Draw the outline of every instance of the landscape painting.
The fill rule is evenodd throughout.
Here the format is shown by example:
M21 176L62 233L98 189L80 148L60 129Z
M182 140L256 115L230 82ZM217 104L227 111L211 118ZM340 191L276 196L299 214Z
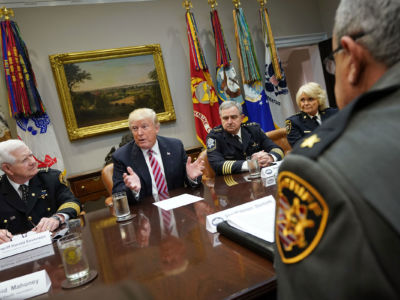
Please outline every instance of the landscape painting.
M70 140L74 140L127 128L127 118L130 112L136 108L147 107L155 109L160 122L176 120L164 67L160 45L154 45L143 46L52 55L50 59Z

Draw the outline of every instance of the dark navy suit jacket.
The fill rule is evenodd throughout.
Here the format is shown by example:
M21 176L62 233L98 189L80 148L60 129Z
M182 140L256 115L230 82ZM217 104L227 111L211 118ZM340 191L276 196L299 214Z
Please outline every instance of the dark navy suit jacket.
M130 203L134 203L136 201L132 193L125 185L123 178L123 173L127 173L127 167L130 166L140 179L141 183L141 189L138 200L142 199L144 197L152 195L152 185L150 173L152 171L148 169L142 150L133 141L116 150L112 156L114 165L113 178L113 193L122 191L126 192ZM158 143L162 159L168 190L182 187L186 184L193 186L189 181L186 174L186 168L187 156L181 141L177 139L157 136ZM200 180L198 178L197 182L200 184Z
M56 213L65 213L71 218L76 218L81 209L80 201L76 198L64 182L60 171L52 169L45 168L39 170L38 174L33 177L29 182L28 205L24 203L5 175L0 178L0 228L5 228L13 234L22 233L29 231L38 223L42 217L49 217Z

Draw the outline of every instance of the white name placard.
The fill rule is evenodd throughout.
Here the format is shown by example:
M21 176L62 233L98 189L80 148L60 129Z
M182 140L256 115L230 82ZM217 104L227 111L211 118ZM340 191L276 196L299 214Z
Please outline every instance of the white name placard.
M247 203L212 214L207 216L206 221L206 228L209 232L214 233L218 232L216 228L219 223L224 221L228 219L229 217L233 215L242 213L256 209L259 207L267 205L273 205L275 208L275 200L273 196L267 196Z
M53 245L48 245L41 247L22 253L5 258L0 260L0 271L8 269L12 267L20 265L31 262L32 261L36 261L42 258L54 255L55 254Z
M19 277L0 283L0 299L25 299L33 297L42 294L47 293L51 285L50 278L45 270L41 270L30 274Z
M33 232L29 232L25 234L17 235L13 237L12 241L4 243L0 245L0 259L24 252L44 246L52 243L51 238L51 234L48 230L44 232L38 233Z

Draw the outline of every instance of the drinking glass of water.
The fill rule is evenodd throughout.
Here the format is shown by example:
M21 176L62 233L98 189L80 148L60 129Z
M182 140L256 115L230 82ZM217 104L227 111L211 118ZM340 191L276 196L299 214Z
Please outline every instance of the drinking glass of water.
M77 233L72 233L61 238L57 242L57 244L64 268L66 280L62 282L62 288L71 288L82 285L91 281L97 277L97 272L94 270L89 271L89 266L87 257L85 252L84 245L81 234Z
M114 212L115 212L115 216L117 217L117 221L124 221L129 220L133 218L133 215L131 214L129 205L126 193L124 192L117 192L112 195Z
M72 282L78 280L83 279L88 276L89 272L89 268L88 261L86 255L84 251L83 242L80 235L76 233L72 233L62 238L57 241L58 247L62 260L67 280Z

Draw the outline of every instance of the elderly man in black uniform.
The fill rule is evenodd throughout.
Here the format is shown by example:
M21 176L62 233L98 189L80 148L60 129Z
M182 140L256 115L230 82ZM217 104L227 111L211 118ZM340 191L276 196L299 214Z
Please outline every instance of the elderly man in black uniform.
M340 111L325 122L308 137L300 141L281 165L278 180L278 207L276 227L276 240L278 251L275 261L278 281L278 299L341 299L400 299L400 212L399 187L400 144L399 140L400 120L400 0L341 0L336 15L332 43L334 50L325 62L326 70L336 74L335 93Z
M207 137L207 154L210 165L218 175L223 175L248 171L246 158L252 156L257 158L260 167L266 167L272 162L280 160L285 156L282 149L272 142L266 135L257 123L242 123L244 117L242 113L242 108L240 104L234 101L225 101L220 105L219 110L222 125L217 126L211 130Z
M0 178L0 244L12 240L12 234L23 233L30 230L38 232L42 232L47 230L52 231L56 229L68 219L77 217L80 212L80 202L74 196L68 187L61 172L47 168L38 170L36 161L30 149L21 140L8 140L0 143L0 164L1 168L5 174Z
M287 140L292 147L300 140L307 136L323 122L333 115L338 111L336 108L327 107L327 97L325 92L318 83L313 82L309 82L300 87L296 95L296 103L301 111L294 115L286 119Z

